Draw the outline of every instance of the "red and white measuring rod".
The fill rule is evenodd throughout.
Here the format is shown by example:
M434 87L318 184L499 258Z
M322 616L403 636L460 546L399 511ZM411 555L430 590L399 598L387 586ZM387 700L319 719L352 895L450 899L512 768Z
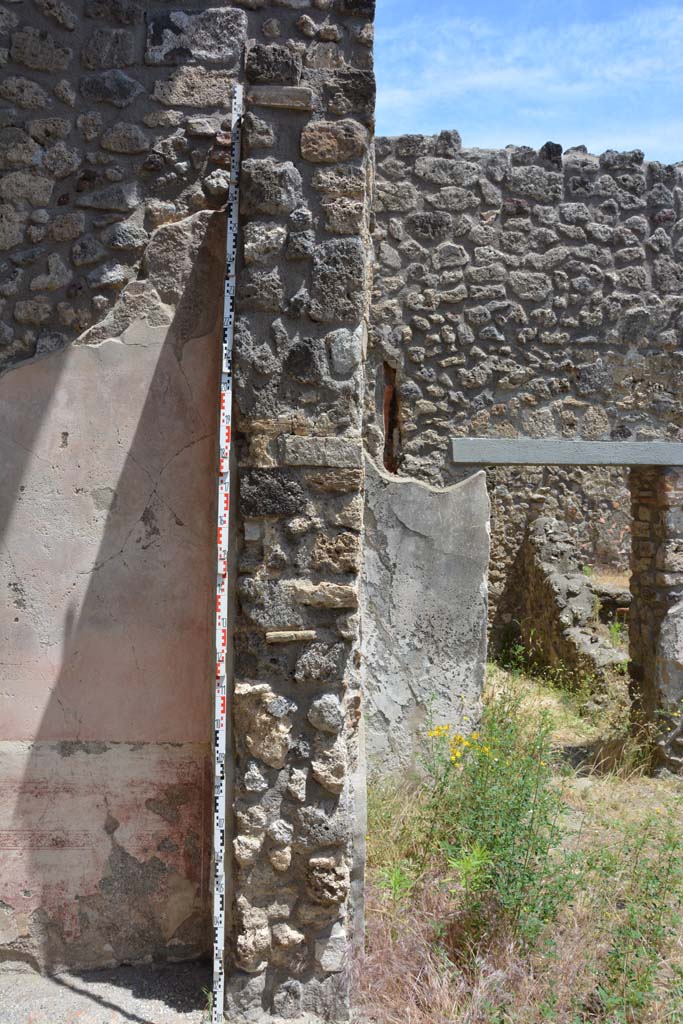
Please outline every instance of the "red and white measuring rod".
M243 91L241 85L235 85L232 99L230 181L227 209L227 234L220 395L218 476L216 611L216 643L214 755L214 828L213 850L214 870L214 911L212 1024L223 1024L225 984L226 886L225 881L226 845L226 761L227 735L228 593L228 556L229 544L231 423L233 388L233 352L241 143L241 131L243 111Z

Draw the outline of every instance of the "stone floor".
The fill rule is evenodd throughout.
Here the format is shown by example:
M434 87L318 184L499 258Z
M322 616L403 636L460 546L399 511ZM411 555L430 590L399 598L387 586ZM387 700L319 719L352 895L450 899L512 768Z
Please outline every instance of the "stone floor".
M204 990L211 986L211 967L206 962L157 967L123 967L119 969L44 977L30 972L8 970L6 964L0 976L0 1024L204 1024L207 999Z

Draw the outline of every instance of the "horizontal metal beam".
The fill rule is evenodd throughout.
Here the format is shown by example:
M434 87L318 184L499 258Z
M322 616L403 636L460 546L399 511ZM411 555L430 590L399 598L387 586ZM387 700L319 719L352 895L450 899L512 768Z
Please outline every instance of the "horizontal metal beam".
M612 465L617 466L683 466L683 443L655 441L632 442L624 441L584 441L522 438L510 439L461 437L452 439L452 451L454 462L481 465L559 465L582 466Z

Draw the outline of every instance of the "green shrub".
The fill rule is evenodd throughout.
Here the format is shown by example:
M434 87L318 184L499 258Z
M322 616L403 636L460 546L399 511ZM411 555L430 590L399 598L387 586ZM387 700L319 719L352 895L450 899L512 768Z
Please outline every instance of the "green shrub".
M485 933L488 921L504 919L509 929L525 942L532 942L542 928L572 896L575 876L574 857L556 851L566 832L562 822L564 807L559 787L554 779L550 720L543 714L532 721L522 711L520 698L505 692L485 709L480 729L464 736L443 725L430 731L431 749L426 762L432 782L432 796L428 806L429 825L423 858L440 851L453 880L463 891L464 914Z

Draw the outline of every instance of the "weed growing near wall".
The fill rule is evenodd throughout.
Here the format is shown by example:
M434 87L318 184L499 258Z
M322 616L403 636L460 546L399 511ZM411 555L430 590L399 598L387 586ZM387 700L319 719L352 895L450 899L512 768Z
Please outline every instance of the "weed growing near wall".
M550 853L561 845L564 805L554 777L550 720L544 713L530 724L521 713L521 697L508 690L485 708L480 729L465 736L441 726L429 732L431 747L425 761L433 791L426 810L430 821L423 857L428 858L440 852L451 873L451 880L461 887L462 918L471 932L482 937L505 924L512 935L529 944L572 893L574 870L571 855Z
M424 775L407 786L386 783L370 794L368 917L368 948L360 972L364 1018L377 1024L683 1024L683 782L675 779L648 779L638 772L576 776L562 759L563 737L576 744L586 723L567 702L572 698L522 675L495 671L482 723L467 734L436 726L425 740Z

